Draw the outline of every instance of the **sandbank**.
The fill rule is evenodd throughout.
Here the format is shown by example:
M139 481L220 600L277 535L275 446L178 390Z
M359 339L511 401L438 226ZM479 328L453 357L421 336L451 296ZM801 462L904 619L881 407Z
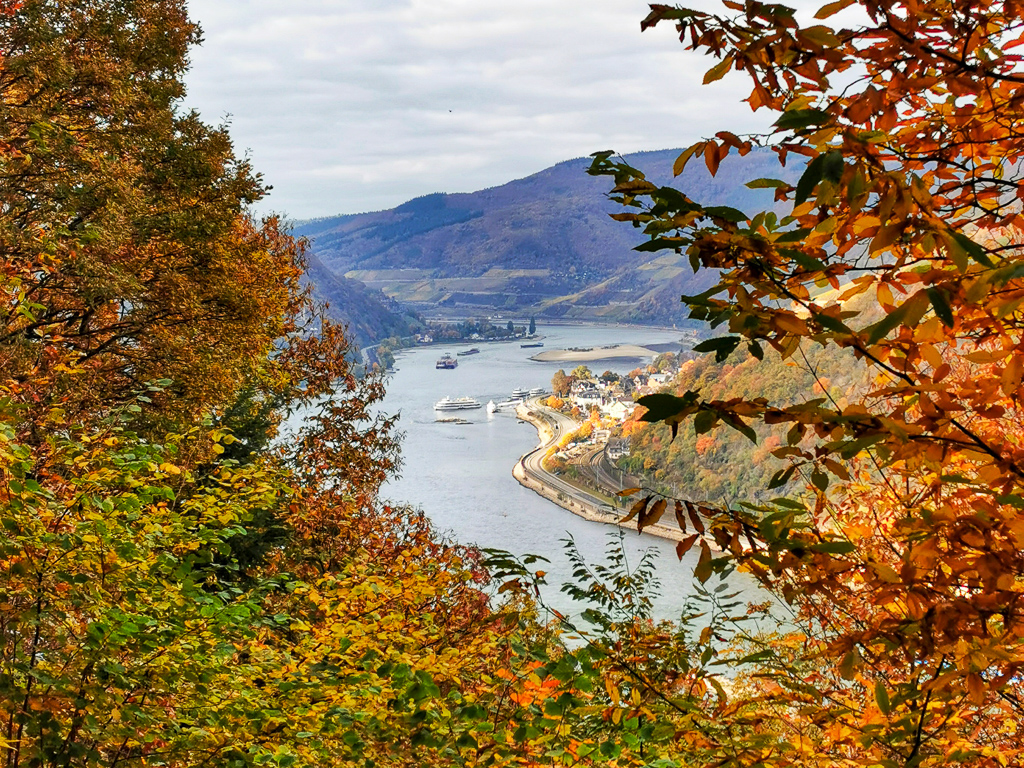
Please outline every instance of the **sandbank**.
M591 362L600 360L622 358L655 358L659 353L644 346L629 344L621 344L585 350L546 350L530 357L532 361L547 362Z

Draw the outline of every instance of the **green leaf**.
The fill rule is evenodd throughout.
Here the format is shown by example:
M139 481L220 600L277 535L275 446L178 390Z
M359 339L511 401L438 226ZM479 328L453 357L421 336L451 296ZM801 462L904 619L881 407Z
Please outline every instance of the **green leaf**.
M807 548L812 551L825 554L832 554L841 555L848 554L856 550L856 546L852 543L847 541L826 541L809 545Z
M692 409L697 402L698 392L691 391L686 393L682 398L666 393L657 393L641 397L636 402L648 410L640 419L649 422L655 422L662 421Z
M772 477L767 487L769 490L781 487L787 484L792 477L796 469L795 464L787 468L777 471Z
M961 248L976 261L988 267L994 266L986 251L982 246L961 232L951 232L952 237Z
M800 130L812 126L821 125L827 122L831 119L829 113L821 110L811 109L796 109L787 111L776 121L775 126L779 131L794 130Z
M847 459L852 458L865 449L886 438L886 434L876 434L862 437L842 444L838 447L838 452L840 456Z
M852 333L851 329L840 320L826 313L817 313L813 315L813 320L815 321L825 329L840 333Z
M868 332L868 344L873 345L888 335L888 333L899 325L907 314L909 301L896 308L880 321L864 329Z
M875 684L875 698L879 708L883 714L888 715L891 710L891 704L883 679L878 679Z
M763 178L759 178L746 183L745 186L751 189L774 188L789 187L789 183L779 179Z
M931 287L925 291L937 316L945 326L952 327L954 323L954 316L946 294L941 288Z
M718 420L717 414L711 410L702 410L697 413L694 419L694 427L696 434L703 434L711 430Z
M747 221L748 217L742 212L737 209L727 206L710 206L703 209L704 216L719 218L735 223Z
M738 346L741 341L741 337L731 336L725 336L707 340L698 344L693 347L693 352L715 352L716 358L716 362L723 362Z
M798 242L802 241L812 230L807 228L801 228L782 233L775 241L776 245L780 244Z
M633 250L640 252L654 252L669 249L678 250L689 241L682 238L672 238L656 237L637 246Z
M826 154L822 166L822 179L836 185L841 181L844 165L842 154L839 150L833 150Z
M825 155L819 155L808 164L804 172L798 182L795 195L795 204L799 205L806 201L822 179Z
M779 248L779 253L791 259L804 269L811 271L816 271L824 268L824 264L819 260L806 254L800 250L789 248Z
M819 469L815 469L812 473L811 478L811 483L820 491L826 491L829 485L829 479L827 474Z

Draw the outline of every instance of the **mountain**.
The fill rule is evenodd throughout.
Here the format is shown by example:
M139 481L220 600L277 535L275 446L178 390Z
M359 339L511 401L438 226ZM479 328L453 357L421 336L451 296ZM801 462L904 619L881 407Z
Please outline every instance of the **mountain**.
M326 267L315 253L307 253L306 279L312 286L315 298L329 305L328 314L332 319L344 323L349 329L349 338L362 348L390 336L409 336L423 324L418 319L396 301L376 288L369 288L361 282L336 274Z
M484 311L580 319L672 323L685 317L678 296L705 289L707 277L695 282L684 256L640 254L631 249L645 239L638 230L607 217L617 208L606 196L611 186L609 178L587 176L588 157L563 162L528 177L474 193L434 194L412 200L391 210L326 218L302 223L294 231L310 239L315 253L328 270L378 289L408 306L434 314L464 315ZM772 207L772 191L746 189L745 181L768 175L795 183L801 171L799 165L781 169L773 152L763 150L725 160L715 179L698 159L690 163L683 174L673 181L672 165L681 150L664 150L631 155L626 159L657 184L671 183L699 203L730 206L750 212Z

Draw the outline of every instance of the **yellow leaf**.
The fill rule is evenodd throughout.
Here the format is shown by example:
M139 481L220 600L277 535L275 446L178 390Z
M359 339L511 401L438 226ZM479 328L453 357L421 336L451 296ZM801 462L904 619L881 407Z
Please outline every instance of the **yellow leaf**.
M706 85L721 79L726 74L733 62L732 57L727 57L706 72L702 83Z
M975 673L970 673L967 677L967 684L969 697L974 704L978 706L982 705L985 700L987 690L987 686L979 674Z

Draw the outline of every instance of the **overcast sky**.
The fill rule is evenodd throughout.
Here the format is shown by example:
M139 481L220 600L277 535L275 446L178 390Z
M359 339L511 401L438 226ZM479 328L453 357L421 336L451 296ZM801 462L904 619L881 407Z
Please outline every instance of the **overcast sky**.
M639 24L648 6L639 0L189 0L191 15L203 26L205 43L193 52L187 105L198 109L209 123L228 119L238 152L247 152L274 190L262 207L297 219L388 208L421 194L478 190L531 174L557 162L604 149L626 152L679 147L726 128L737 132L763 128L767 119L740 102L751 91L746 79L734 74L708 88L700 85L703 74L715 61L685 51L667 24L641 34ZM719 8L717 1L691 4Z

